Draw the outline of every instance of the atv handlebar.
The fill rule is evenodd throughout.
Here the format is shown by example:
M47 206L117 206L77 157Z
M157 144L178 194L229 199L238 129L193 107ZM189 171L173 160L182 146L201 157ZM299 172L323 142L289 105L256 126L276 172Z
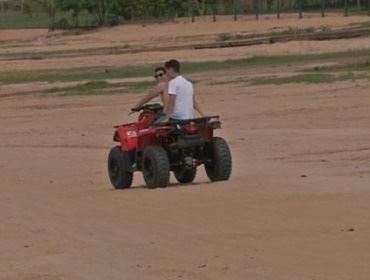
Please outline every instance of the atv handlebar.
M140 107L134 108L131 109L131 113L130 114L137 112L144 111L150 111L156 113L163 110L163 105L162 105L158 103L153 103L155 104L146 104Z

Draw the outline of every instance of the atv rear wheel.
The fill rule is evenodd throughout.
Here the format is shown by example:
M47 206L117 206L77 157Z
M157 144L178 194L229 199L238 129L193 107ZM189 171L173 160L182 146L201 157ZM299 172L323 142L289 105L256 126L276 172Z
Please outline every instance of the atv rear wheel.
M115 189L123 189L130 188L132 184L133 178L133 173L128 171L128 156L119 146L115 146L117 147L112 148L109 155L108 160L108 171L110 180L112 184Z
M231 174L232 168L232 158L230 150L228 145L226 141L222 138L218 137L214 137L211 141L206 147L206 151L208 159L205 163L205 168L207 175L211 181L225 181L229 179Z
M185 184L187 183L191 183L193 182L195 178L197 173L197 169L195 168L188 169L184 167L180 167L182 168L179 168L174 171L174 175L178 182L181 183Z
M166 151L162 147L158 146L149 146L144 150L143 155L143 159L142 166L144 179L149 189L150 188L163 187L167 187L169 183L170 173L170 165L168 156Z

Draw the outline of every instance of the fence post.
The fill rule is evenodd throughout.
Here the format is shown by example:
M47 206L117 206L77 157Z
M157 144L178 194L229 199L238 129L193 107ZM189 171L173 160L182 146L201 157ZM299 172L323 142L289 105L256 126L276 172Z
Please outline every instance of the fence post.
M303 0L299 0L299 18L302 19L303 15L302 14L303 4Z
M216 22L217 18L218 6L218 1L220 0L213 0L213 22Z
M4 22L5 12L4 7L4 3L2 0L0 4L1 4L1 22Z
M168 11L168 20L171 20L172 16L172 2L169 2ZM131 16L131 13L130 14Z
M233 0L233 5L234 17L234 21L237 21L238 17L237 0Z
M174 4L174 0L171 0L170 2L170 6L169 17L172 22L174 22L175 18L175 11Z
M191 10L191 18L193 24L195 21L195 13L194 0L191 0L190 8Z
M191 0L187 0L187 17L191 18Z
M256 18L257 21L259 18L259 5L257 4L259 4L258 0L254 0L254 6Z
M277 0L277 19L280 19L281 9L281 0Z
M344 10L345 8L344 12L344 16L348 16L348 0L344 0Z
M325 17L325 0L321 0L322 15L322 17Z
M55 0L52 0L51 15L52 13L52 20L53 26L55 22L57 9L56 10Z

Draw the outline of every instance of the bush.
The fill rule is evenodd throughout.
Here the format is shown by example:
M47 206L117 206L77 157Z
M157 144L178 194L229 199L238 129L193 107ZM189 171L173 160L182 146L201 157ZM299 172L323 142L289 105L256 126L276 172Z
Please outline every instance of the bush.
M226 41L228 41L234 39L234 38L233 34L227 33L222 33L220 34L219 34L216 40L217 41L221 42Z
M108 26L114 26L119 24L120 22L120 17L115 14L108 14L106 18L106 22Z
M72 29L72 25L70 24L66 18L62 18L56 22L51 23L49 26L49 30L58 30L62 29L63 30L68 29Z

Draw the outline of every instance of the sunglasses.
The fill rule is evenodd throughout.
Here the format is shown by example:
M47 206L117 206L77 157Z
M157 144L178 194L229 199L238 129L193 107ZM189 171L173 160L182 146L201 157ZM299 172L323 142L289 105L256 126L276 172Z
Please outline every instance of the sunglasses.
M157 74L153 77L155 77L155 79L157 79L164 76L164 73L161 73Z

